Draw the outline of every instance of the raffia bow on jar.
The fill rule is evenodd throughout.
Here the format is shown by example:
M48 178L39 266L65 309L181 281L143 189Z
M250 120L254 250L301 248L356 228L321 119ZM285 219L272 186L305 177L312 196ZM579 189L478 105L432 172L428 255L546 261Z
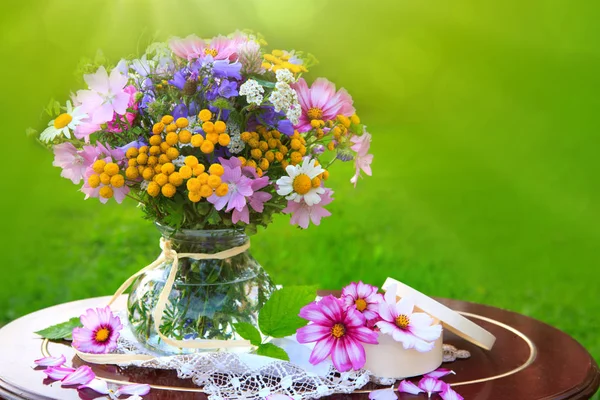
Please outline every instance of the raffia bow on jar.
M210 350L244 348L252 348L250 341L238 339L232 340L204 340L200 339L180 340L170 338L161 332L161 327L165 312L179 269L181 259L206 260L226 260L246 252L250 247L250 242L248 241L241 245L226 250L211 254L203 253L179 253L173 249L172 241L162 237L160 241L161 253L156 260L131 276L120 286L108 303L109 307L141 276L155 270L167 262L171 265L167 278L161 290L152 314L153 322L153 327L158 336L166 345L181 349L193 349ZM154 358L150 355L98 354L86 353L76 349L78 356L88 362L106 364L148 360Z

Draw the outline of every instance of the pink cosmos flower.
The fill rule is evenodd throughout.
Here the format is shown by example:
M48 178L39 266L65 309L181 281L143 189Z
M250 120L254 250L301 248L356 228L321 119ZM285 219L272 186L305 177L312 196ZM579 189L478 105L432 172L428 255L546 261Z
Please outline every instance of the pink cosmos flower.
M446 376L451 374L455 374L456 373L452 370L444 368L439 368L434 371L428 373L423 376L426 377L430 377L434 378L439 379Z
M122 124L127 125L127 124L132 125L133 121L135 120L136 114L135 112L129 112L129 111L125 113L125 122L119 115L115 115L111 121L107 123L107 131L119 133L122 132L121 126L120 126L118 121L120 120ZM124 92L129 93L129 100L127 108L136 111L138 110L138 105L136 101L137 90L134 85L130 85L124 88Z
M445 389L440 393L440 397L444 400L465 400L462 396L452 389L450 385L446 384Z
M61 380L72 373L75 372L75 369L67 367L57 366L55 367L49 367L44 370L44 372L48 377L49 378L55 380Z
M416 385L412 382L407 380L402 380L404 381L401 381L398 387L398 391L401 392L416 395L423 392L423 390L421 389Z
M311 129L310 121L314 119L322 120L326 121L335 119L337 115L341 114L349 117L355 113L352 98L345 89L341 89L336 92L336 85L324 78L317 78L309 89L306 82L302 77L297 82L291 85L297 93L302 112L298 124L293 127L301 132L305 132Z
M117 348L117 341L120 335L119 331L123 328L119 317L113 315L109 306L103 308L89 309L80 318L83 328L74 328L72 333L73 339L73 346L80 351L95 354L107 353Z
M203 51L206 45L204 41L195 35L190 35L184 38L174 37L169 41L169 45L174 54L181 58L191 60L199 57Z
M370 400L396 400L399 398L398 397L394 390L393 385L391 388L381 389L370 392L368 396Z
M215 60L229 60L233 61L237 56L237 52L244 43L248 41L247 37L243 35L235 35L232 39L221 35L213 38L208 42L194 35L190 35L185 38L174 37L168 42L171 49L178 57L190 60L209 55Z
M110 78L105 68L102 66L93 74L88 74L84 75L84 79L88 85L89 90L81 90L77 92L77 101L81 106L83 111L90 116L90 122L93 124L101 124L112 120L115 112L120 115L125 115L130 98L130 94L123 90L129 79L116 68L111 71Z
M94 161L96 157L88 152L78 151L70 141L53 146L54 157L53 166L62 168L61 176L71 180L74 184L78 184L84 176L87 169Z
M311 220L314 225L320 225L321 218L331 216L331 212L325 209L324 206L330 204L333 200L332 196L334 192L330 188L325 188L325 192L321 196L321 201L317 204L310 206L303 200L297 202L293 200L289 200L286 208L281 211L286 214L291 213L292 215L290 220L290 224L299 226L305 229L307 229Z
M357 154L355 158L355 175L351 178L350 182L354 184L355 188L360 175L360 170L364 171L368 176L372 176L371 164L373 160L373 155L368 153L371 141L371 135L365 130L361 136L354 136L350 139L353 144L351 147Z
M95 377L94 373L89 366L84 365L78 368L66 376L61 380L61 386L84 385L92 381Z
M427 313L413 313L414 305L412 298L407 296L396 302L396 287L394 285L389 288L384 297L385 302L379 304L379 314L382 319L374 325L380 329L381 333L391 335L395 341L402 342L404 348L409 349L413 348L420 352L426 352L431 350L434 346L434 341L438 339L442 332L442 328L440 324L432 325L434 321Z
M242 174L242 170L240 166L232 167L235 164L228 164L223 164L224 172L221 178L222 182L227 183L229 188L228 193L224 196L220 197L214 194L207 198L207 201L213 204L217 210L221 210L227 206L226 211L227 213L233 209L241 213L246 205L247 201L246 198L252 196L253 192L252 185L252 180L246 176Z
M432 393L437 393L441 392L445 390L447 385L443 382L434 378L424 377L418 382L418 387L428 394L430 398Z
M61 357L47 357L35 360L34 363L39 366L54 367L62 366L66 363L66 359L64 355L59 356Z
M378 293L378 288L359 281L358 283L353 282L349 285L343 288L341 298L344 304L344 308L354 308L363 314L367 321L369 322L379 318L378 309L379 311L379 304L383 302L383 296Z
M299 316L313 323L297 330L297 339L299 343L317 342L308 360L314 365L318 364L331 355L334 366L342 373L353 369L357 370L362 368L366 361L365 350L361 343L377 344L377 333L365 327L365 319L362 314L353 309L344 310L341 301L330 295L318 302L314 302L304 307L300 311Z

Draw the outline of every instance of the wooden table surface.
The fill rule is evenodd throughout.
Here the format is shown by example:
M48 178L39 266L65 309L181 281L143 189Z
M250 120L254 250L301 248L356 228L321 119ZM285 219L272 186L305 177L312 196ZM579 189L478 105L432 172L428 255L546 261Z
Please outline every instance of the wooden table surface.
M460 312L497 336L495 347L490 351L482 350L448 332L444 332L444 342L471 351L472 358L442 365L453 370L457 373L444 379L466 399L488 400L589 399L600 386L600 374L597 364L580 344L564 333L552 327L523 315L488 306L447 299L437 299L444 304ZM41 368L34 368L33 360L42 357L42 340L33 332L83 313L87 308L104 306L109 298L94 298L59 305L29 314L0 329L0 395L8 399L58 399L63 400L92 398L91 393L61 388L60 384L46 380ZM110 380L152 384L154 389L144 399L206 399L205 395L191 381L178 379L175 372L135 368L122 369L115 366L101 366L91 365L97 376ZM51 355L66 354L67 363L77 366L84 363L74 355L71 348L62 344L50 343L47 348ZM376 385L369 385L353 395L333 395L330 400L355 399L367 399L369 390L377 389ZM425 395L417 396L402 394L400 400L425 399ZM113 308L125 306L124 296Z

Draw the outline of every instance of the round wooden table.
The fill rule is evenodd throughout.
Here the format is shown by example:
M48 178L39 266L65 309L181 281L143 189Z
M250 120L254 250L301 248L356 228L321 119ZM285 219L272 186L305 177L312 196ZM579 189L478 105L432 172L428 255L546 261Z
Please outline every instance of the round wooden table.
M443 379L467 399L487 400L492 399L514 400L559 399L588 399L596 392L600 384L600 372L596 363L586 350L576 341L563 332L526 316L488 306L447 299L437 299L442 303L460 312L494 334L498 338L492 351L483 350L448 332L444 333L444 342L469 351L472 357L442 365L454 370L456 374ZM54 355L65 354L69 365L79 366L83 363L66 344L45 342L33 332L81 314L88 308L103 306L109 301L107 297L89 299L62 304L29 314L3 327L0 331L0 396L9 399L58 399L63 400L93 398L92 392L61 388L60 384L46 379L42 368L34 368L33 359L41 358L44 350ZM206 399L206 395L190 381L178 379L175 372L136 368L125 368L91 365L97 376L110 381L147 383L154 387L145 399ZM374 385L370 385L351 395L334 395L328 399L367 399L369 391L379 388ZM427 399L425 395L416 396L401 394L400 399ZM125 296L113 308L125 307Z

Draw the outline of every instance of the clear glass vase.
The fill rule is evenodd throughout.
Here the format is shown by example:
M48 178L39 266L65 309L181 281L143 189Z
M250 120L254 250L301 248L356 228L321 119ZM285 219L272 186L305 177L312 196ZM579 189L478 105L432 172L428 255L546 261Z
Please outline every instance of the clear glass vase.
M172 339L181 340L199 339L222 340L233 340L240 339L233 329L233 324L237 322L246 322L257 326L259 311L275 288L269 276L247 250L241 254L222 260L215 259L197 260L190 258L179 258L179 267L174 285L170 293L160 328L162 334ZM153 312L171 269L172 261L169 260L138 278L133 285L128 301L128 316L134 332L139 341L151 350L166 354L176 354L203 350L179 349L168 345L161 341L154 327ZM157 224L164 238L171 241L172 248L178 253L199 253L212 254L243 245L250 239L242 230L232 229L210 230L175 230Z

